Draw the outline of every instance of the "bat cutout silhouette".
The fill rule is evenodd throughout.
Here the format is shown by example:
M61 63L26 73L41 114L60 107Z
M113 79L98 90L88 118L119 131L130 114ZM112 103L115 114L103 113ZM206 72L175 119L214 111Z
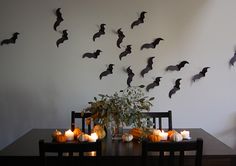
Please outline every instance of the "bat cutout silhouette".
M153 48L154 49L160 42L160 41L165 39L162 38L156 38L153 42L149 43L146 43L141 46L141 50L143 50L145 47L146 49Z
M139 24L144 23L145 14L148 12L142 11L138 19L134 21L131 25L131 28L132 30L134 26L138 26Z
M84 56L81 58L86 58L84 57L91 58L96 58L100 55L100 51L101 53L102 51L98 49L99 50L94 51L96 52L90 53L89 52L82 55Z
M101 81L102 77L103 77L113 73L113 68L114 64L109 64L108 69L107 67L106 71L103 71L100 75L99 77Z
M11 38L2 40L1 43L1 45L8 44L15 44L16 40L18 37L18 35L21 33L15 32L12 36Z
M183 61L178 64L176 65L171 65L166 68L166 71L180 71L181 69L182 68L186 65L184 64L189 64L189 62L187 61Z
M122 57L124 57L131 53L131 51L132 53L131 48L132 50L131 45L127 45L125 51L124 50L121 54L120 52L119 58L121 61Z
M59 44L63 43L65 40L68 40L68 35L67 30L63 30L62 33L62 37L58 39L56 43L57 47L59 47Z
M127 83L128 87L132 86L129 84L131 83L134 76L135 75L131 69L130 66L126 69L126 70L128 74Z
M120 48L121 48L120 45L122 42L125 36L121 30L121 28L117 30L118 38L117 43L117 47Z
M201 70L203 71L201 71L197 74L192 77L192 81L194 82L199 79L203 77L205 77L206 71L207 73L208 68L211 68L209 67L205 67Z
M236 60L236 51L235 49L234 56L230 59L229 64L229 65L234 66L234 64Z
M169 91L169 98L171 98L173 94L175 94L179 89L180 91L180 84L181 78L180 78L176 80L175 83L174 87Z
M160 80L162 77L156 77L156 79L154 80L155 81L146 86L147 93L148 92L150 91L148 90L155 88L153 87L159 86Z
M141 72L141 76L144 77L144 74L148 73L151 69L152 71L153 59L154 58L156 57L150 57L148 60L146 68L144 68Z
M100 37L100 36L105 34L105 25L107 24L101 24L100 27L99 31L93 35L93 41L95 41L95 39Z
M57 27L59 26L62 21L64 21L64 20L60 11L61 8L59 8L57 9L55 15L56 13L57 18L56 22L54 24L54 30L57 31Z

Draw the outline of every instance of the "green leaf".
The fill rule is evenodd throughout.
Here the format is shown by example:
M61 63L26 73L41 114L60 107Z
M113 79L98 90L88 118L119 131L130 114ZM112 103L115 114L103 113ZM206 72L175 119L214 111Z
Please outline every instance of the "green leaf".
M151 101L155 99L155 97L152 97L148 100Z

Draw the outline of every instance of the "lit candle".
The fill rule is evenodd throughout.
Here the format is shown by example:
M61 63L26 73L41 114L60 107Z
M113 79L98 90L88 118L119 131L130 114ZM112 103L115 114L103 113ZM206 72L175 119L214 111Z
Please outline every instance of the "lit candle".
M163 131L163 129L159 134L159 135L161 138L161 140L167 140L168 138L168 133Z
M95 141L99 138L98 137L96 133L92 133L90 137L89 138L89 142L97 142Z
M65 132L65 136L66 136L68 141L70 141L74 140L74 134L70 129L66 131Z
M185 139L190 139L190 132L185 130L181 132L180 132L184 140Z

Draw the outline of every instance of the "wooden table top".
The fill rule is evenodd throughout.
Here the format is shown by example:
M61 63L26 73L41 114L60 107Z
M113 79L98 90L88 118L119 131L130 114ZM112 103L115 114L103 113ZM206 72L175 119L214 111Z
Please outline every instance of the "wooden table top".
M46 141L52 141L51 133L56 129L32 129L27 133L5 148L0 151L0 156L29 156L27 157L34 156L39 156L38 143L39 139L43 139ZM219 156L225 157L236 156L236 154L234 150L204 130L200 128L187 128L183 129L174 129L180 131L185 130L189 130L190 132L191 139L195 139L199 137L203 139L203 157L214 157ZM136 141L125 143L121 141L113 141L108 137L102 141L102 156L128 156L133 157L141 156L141 144ZM60 131L65 131L64 129Z

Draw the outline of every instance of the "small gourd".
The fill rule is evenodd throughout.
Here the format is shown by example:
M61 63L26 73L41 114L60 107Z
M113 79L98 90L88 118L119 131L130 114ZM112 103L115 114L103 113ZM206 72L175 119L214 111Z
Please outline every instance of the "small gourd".
M170 140L175 142L179 142L183 140L183 138L181 134L177 132L173 133L170 137Z
M157 129L153 129L152 133L155 135L159 135L161 132L161 130Z
M81 142L85 142L89 141L89 137L91 137L87 134L82 134L78 136L77 139Z
M106 133L104 129L101 125L98 124L94 126L93 131L94 132L97 134L98 138L99 139L103 139L106 135Z
M52 134L53 141L54 140L56 140L56 138L58 135L62 135L61 131L60 131L56 129Z
M140 128L133 128L128 132L133 135L133 139L140 139L144 134L143 130Z
M128 133L124 133L122 136L123 143L124 142L128 142L132 141L133 137L133 135Z
M56 137L56 141L60 143L63 143L67 141L67 139L66 135L62 134L61 135L57 135Z
M82 134L84 133L79 129L81 128L75 128L73 132L74 134L75 139L76 138Z
M152 142L157 142L161 141L162 137L160 135L150 134L149 136L148 134L148 139Z

